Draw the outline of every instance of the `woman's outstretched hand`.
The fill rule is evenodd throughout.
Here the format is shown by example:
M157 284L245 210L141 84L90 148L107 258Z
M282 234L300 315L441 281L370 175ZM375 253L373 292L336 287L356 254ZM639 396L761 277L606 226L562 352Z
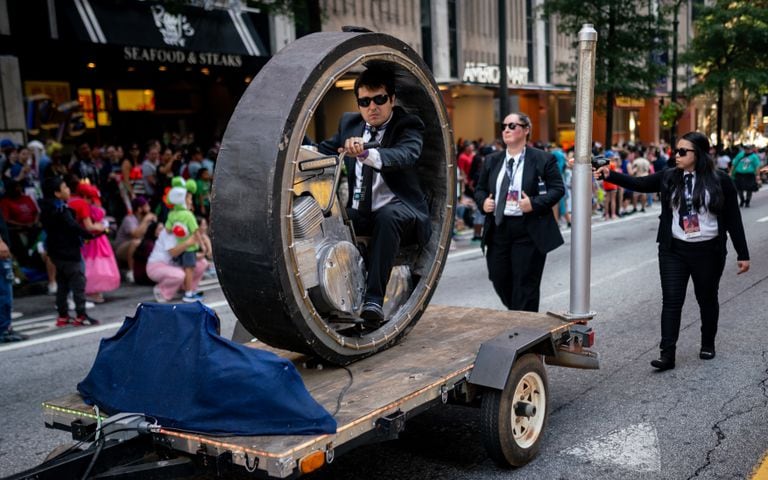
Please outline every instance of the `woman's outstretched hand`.
M737 261L737 264L738 270L737 274L741 274L746 272L749 270L750 266L750 262L747 260L743 261Z

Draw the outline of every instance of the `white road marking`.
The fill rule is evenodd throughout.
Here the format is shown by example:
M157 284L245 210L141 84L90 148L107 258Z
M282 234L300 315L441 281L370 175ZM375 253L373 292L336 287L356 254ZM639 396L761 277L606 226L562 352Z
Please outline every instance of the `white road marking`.
M0 353L52 342L94 333L118 329L122 324L122 322L115 322L102 325L85 327L64 327L62 333L41 338L8 344L0 346ZM205 304L209 307L215 309L229 304L226 300L222 300ZM54 326L54 330L59 328Z
M8 344L0 346L0 352L3 352L25 348L41 344L47 343L94 333L116 329L120 327L123 323L110 323L104 325L81 327L65 327L68 331L62 333L41 338Z
M47 321L56 319L56 315L43 315L45 316L34 317L27 319L17 321L13 321L12 325L14 328L26 325L37 323L43 321Z
M760 218L755 222L760 223L768 222L768 216Z
M209 303L203 303L210 308L215 309L222 306L228 306L228 302L226 300L222 300L220 301Z
M601 436L587 442L582 446L573 447L562 452L584 460L589 460L598 465L617 465L626 469L641 472L661 472L661 462L658 437L655 427L648 423L641 423Z

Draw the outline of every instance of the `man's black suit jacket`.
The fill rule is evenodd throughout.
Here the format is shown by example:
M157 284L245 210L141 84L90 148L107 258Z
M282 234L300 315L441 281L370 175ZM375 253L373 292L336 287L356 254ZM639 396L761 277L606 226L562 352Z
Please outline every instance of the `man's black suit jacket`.
M533 242L541 253L545 254L563 244L564 241L553 215L552 208L565 194L563 179L558 169L556 159L552 154L533 148L526 148L523 167L522 189L530 199L533 211L523 214L525 227ZM506 196L506 192L496 192L497 179L500 171L505 165L506 150L489 155L485 159L475 194L475 200L480 210L491 193L496 201ZM496 227L494 213L485 213L485 221L481 248L485 246L491 239ZM540 196L538 185L540 178L546 184L546 193Z
M427 202L419 181L417 167L422 150L424 125L419 117L406 113L401 107L394 107L392 117L387 125L378 151L382 162L380 173L388 187L413 214L417 220L416 227L417 242L421 245L427 244L431 233L431 226ZM344 113L340 121L339 128L335 135L319 144L317 150L327 155L338 155L338 148L343 147L345 140L351 137L363 137L365 122L360 113ZM349 192L353 192L356 178L355 167L356 157L346 156L345 161L348 177ZM352 205L352 194L346 204L349 209Z
M644 177L634 177L613 171L609 174L609 181L630 190L643 193L660 193L660 199L661 209L659 229L657 235L657 242L667 248L671 245L673 236L672 231L673 214L671 203L673 193L667 186L672 175L683 175L682 171L676 168L669 168ZM718 217L718 236L723 254L726 253L727 234L729 234L737 254L737 260L749 260L749 255L735 187L730 177L717 169L715 173L719 181L724 198L723 210Z

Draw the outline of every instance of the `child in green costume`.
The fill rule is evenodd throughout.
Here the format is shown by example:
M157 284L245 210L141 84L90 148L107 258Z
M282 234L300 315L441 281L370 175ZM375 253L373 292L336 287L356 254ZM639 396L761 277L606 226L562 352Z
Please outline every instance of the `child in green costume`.
M193 213L188 209L187 198L192 196L196 193L197 187L195 180L185 180L181 177L173 177L172 182L172 187L168 194L168 202L173 205L173 209L169 212L165 226L167 230L175 235L178 243L183 243L191 236L196 235L199 228L197 221ZM181 265L185 274L183 287L185 291L182 301L187 302L194 302L202 299L202 296L191 288L196 262L196 253L200 248L196 242L180 255Z

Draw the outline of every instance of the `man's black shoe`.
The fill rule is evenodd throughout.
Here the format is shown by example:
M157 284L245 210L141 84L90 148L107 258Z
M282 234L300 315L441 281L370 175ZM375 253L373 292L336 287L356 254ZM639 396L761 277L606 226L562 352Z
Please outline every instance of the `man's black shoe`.
M17 333L11 330L8 330L0 335L0 343L9 343L23 341L29 338L25 335Z
M675 361L673 358L665 357L661 357L658 359L650 361L652 366L660 371L670 370L675 368Z
M699 355L700 359L706 360L710 360L714 358L715 358L716 353L715 352L715 348L713 347L702 347Z
M363 320L363 325L367 328L372 329L376 329L380 327L385 323L384 314L382 306L374 302L365 302L360 315Z

